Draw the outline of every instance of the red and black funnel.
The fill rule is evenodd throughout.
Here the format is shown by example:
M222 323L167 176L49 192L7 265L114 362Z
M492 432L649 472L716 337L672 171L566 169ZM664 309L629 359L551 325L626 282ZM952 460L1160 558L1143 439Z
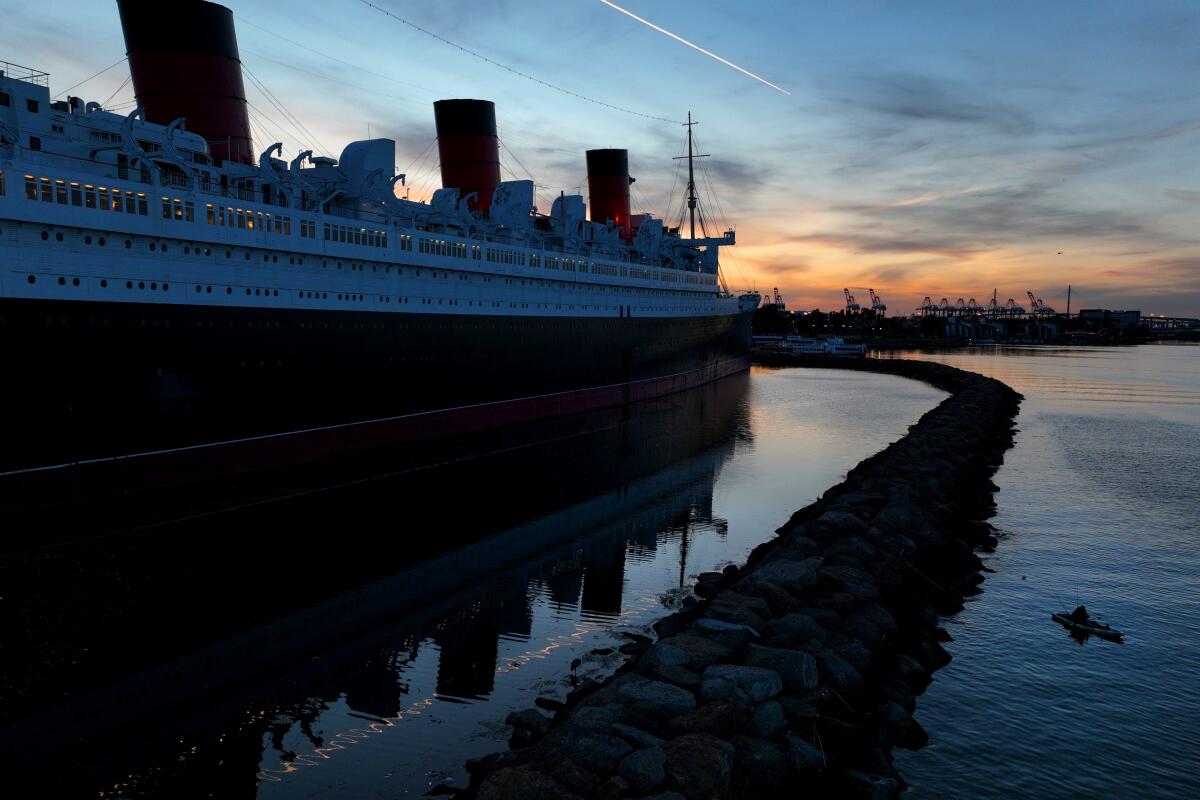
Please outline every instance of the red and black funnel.
M207 139L212 156L247 163L254 161L243 79L232 12L224 6L200 0L117 0L135 94L139 105L144 107L147 121L165 125L184 116L187 129Z
M457 188L463 196L474 191L478 196L468 204L471 209L486 213L490 207L494 192L500 182L500 173L496 127L495 106L489 101L466 99L451 99L434 102L434 109L443 188Z
M632 181L629 175L628 160L628 151L623 149L594 149L586 152L589 193L590 219L594 222L602 224L611 221L619 228L622 239L629 241L632 235L630 213L630 185Z

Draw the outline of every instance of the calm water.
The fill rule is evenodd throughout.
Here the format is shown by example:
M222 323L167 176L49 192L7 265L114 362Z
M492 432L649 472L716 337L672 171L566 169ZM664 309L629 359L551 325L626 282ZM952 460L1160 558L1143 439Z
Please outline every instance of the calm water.
M939 672L918 705L917 717L932 736L929 748L897 758L913 798L970 797L1005 798L1200 797L1200 409L1200 347L1159 345L1117 349L1015 349L903 355L937 360L1001 379L1025 395L1016 444L997 475L999 513L994 521L1005 537L987 563L993 570L979 595L951 623L953 663ZM1126 634L1123 646L1093 639L1080 646L1049 618L1050 612L1072 608L1079 602Z
M247 526L236 512L185 527L187 539L253 527L258 538L276 529L314 545L288 564L253 564L225 582L231 592L248 580L273 597L287 596L289 585L310 585L353 554L375 551L374 582L343 598L301 612L239 658L261 669L258 678L208 698L202 708L140 726L149 736L81 731L94 744L92 761L48 775L41 796L73 793L131 798L226 797L282 798L419 796L440 780L465 781L464 760L506 747L506 713L531 706L535 697L565 695L571 660L581 658L580 677L613 670L621 656L591 652L621 645L623 631L642 631L672 608L695 574L742 560L797 508L811 502L862 458L884 447L945 395L929 387L891 376L809 370L759 371L671 398L625 419L593 418L585 436L550 430L546 440L411 475L254 510ZM205 680L203 669L193 679L169 679L156 692ZM406 559L410 545L424 555Z

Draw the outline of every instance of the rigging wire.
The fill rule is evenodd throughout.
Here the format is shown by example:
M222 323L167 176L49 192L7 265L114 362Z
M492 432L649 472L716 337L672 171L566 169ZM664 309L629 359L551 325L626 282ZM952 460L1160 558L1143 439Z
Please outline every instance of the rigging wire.
M118 94L130 83L132 78L131 76L126 78L124 82L101 104L101 108L107 108L109 102Z
M81 81L54 95L55 99L73 90L99 76L107 72L122 63L128 60L126 56Z
M242 68L259 90L263 92L275 107L287 118L308 136L309 140L321 147L322 151L327 154L332 152L310 131L304 125L301 121L288 111L281 101L261 82L243 62Z
M305 139L293 125L291 132L284 136L277 138L276 141L284 141L290 138L301 150L312 149L312 148ZM254 104L247 101L247 108L252 110L258 115L260 119L270 119L270 116L264 110L259 108ZM272 127L278 132L284 130L284 123L272 120Z
M301 73L315 77L333 84L339 85L366 92L375 97L391 99L399 102L411 104L415 102L410 98L389 94L381 93L374 89L356 84L318 72L301 67L259 53L243 50L241 52L252 56L257 59L262 59Z
M390 76L370 70L348 61L336 57L284 36L270 29L250 21L240 15L235 15L240 22L263 31L285 42L330 60L352 68L360 72L400 85L421 90L434 94L439 94L434 90L426 87L400 80Z
M362 4L383 14L401 23L460 51L513 74L558 92L602 107L643 118L676 125L678 121L637 111L602 101L573 91L541 79L490 58L418 25L368 0L359 0Z

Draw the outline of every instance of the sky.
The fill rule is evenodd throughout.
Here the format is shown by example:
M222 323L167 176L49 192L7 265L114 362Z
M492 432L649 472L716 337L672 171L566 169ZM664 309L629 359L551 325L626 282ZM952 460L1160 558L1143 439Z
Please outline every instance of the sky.
M785 95L594 0L370 0L424 29L566 93L470 55L354 0L232 0L257 147L280 140L293 156L304 145L337 157L347 142L372 136L392 138L413 199L438 187L432 101L470 96L496 101L504 179L534 178L542 212L560 191L586 193L584 150L597 147L629 148L635 209L679 223L685 129L679 124L691 110L703 159L702 200L712 227L734 226L739 244L721 255L730 288L780 289L790 308L840 308L844 286L864 299L867 286L879 293L893 315L909 313L924 298L1024 300L1028 290L1062 311L1071 284L1073 307L1137 308L1145 313L1200 316L1200 0L1003 0L740 0L736 2L614 0L631 11L789 91ZM67 0L34 4L6 0L0 58L50 72L52 94L68 89L125 56L115 1ZM126 64L121 63L70 92L123 111L133 103Z

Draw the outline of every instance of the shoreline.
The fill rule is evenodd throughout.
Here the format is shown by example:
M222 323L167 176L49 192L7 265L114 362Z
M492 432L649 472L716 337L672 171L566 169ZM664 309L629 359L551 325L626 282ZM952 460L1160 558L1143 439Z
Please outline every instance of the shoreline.
M933 672L950 661L938 616L960 611L965 597L981 592L983 564L974 551L996 547L993 529L983 521L994 514L992 477L1011 443L1021 395L996 380L931 362L756 354L758 366L837 368L893 374L924 382L951 393L897 441L857 465L817 501L794 513L773 539L753 549L745 566L701 575L694 589L699 600L654 624L659 640L634 640L620 649L628 656L623 666L603 684L586 680L564 702L538 701L554 718L532 709L508 715L514 731L509 750L467 763L472 780L464 796L501 800L508 798L654 797L669 800L732 797L769 797L800 787L864 798L895 797L905 786L891 759L894 747L918 749L929 739L912 713Z

